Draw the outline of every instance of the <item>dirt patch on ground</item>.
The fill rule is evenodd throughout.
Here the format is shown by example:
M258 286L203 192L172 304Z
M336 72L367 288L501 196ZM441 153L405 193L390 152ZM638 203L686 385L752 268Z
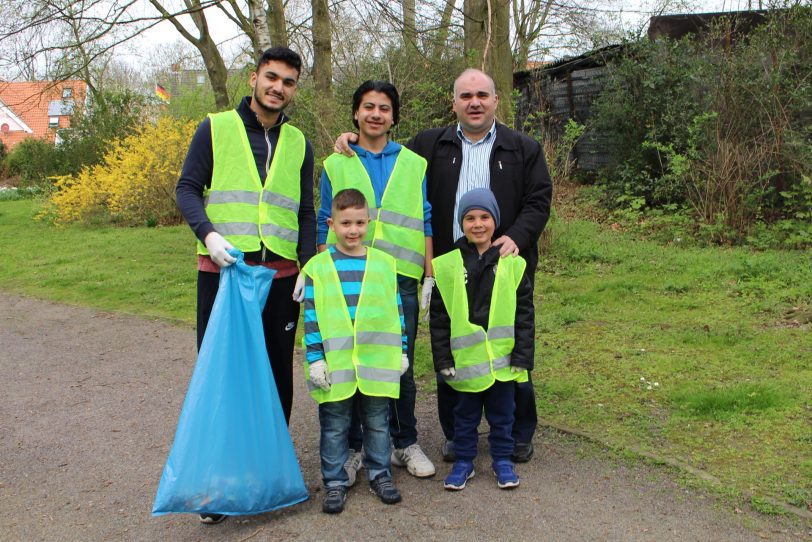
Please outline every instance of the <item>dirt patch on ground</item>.
M312 499L283 511L248 517L231 518L218 526L204 526L189 514L151 518L150 510L194 363L194 332L173 325L0 294L0 420L0 501L4 512L0 524L0 540L353 540L617 540L812 540L810 528L786 519L764 517L678 485L672 480L673 471L604 457L600 449L581 440L550 432L536 436L537 457L518 468L522 483L515 491L497 489L484 447L476 463L477 475L462 493L444 492L441 481L450 468L438 458L441 439L433 396L423 391L417 400L422 444L439 468L436 478L419 481L397 468L394 475L404 497L402 504L386 507L371 494L362 479L350 493L345 512L337 517L322 514L318 450L318 424L315 405L306 394L300 377L290 430Z

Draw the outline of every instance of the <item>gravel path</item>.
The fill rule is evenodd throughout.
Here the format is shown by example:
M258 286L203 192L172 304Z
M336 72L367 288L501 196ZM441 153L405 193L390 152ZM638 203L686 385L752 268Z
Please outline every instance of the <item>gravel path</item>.
M418 481L398 468L394 474L405 499L400 505L384 506L370 493L362 480L350 493L345 513L331 517L320 512L322 496L318 463L318 425L315 405L305 393L300 377L292 420L293 438L312 499L284 511L249 517L231 518L218 526L204 526L189 514L153 518L149 513L195 359L193 330L167 324L0 293L0 433L0 541L81 540L353 540L609 540L628 541L793 540L812 539L810 527L742 511L702 493L679 487L672 471L630 461L613 460L589 442L551 432L536 436L536 458L518 468L523 485L512 492L497 489L483 448L476 464L478 474L461 493L444 492L441 480L450 468L438 458L441 438L432 395L422 392L417 399L422 444L439 468L437 477Z

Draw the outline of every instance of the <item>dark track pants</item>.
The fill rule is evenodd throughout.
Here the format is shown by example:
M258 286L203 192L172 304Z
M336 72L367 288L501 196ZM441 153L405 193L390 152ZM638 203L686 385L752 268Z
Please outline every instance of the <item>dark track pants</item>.
M530 443L537 427L537 416L534 389L532 383L532 372L528 372L528 382L522 383L514 383L515 391L515 407L512 434L515 443ZM457 403L458 393L447 384L441 375L437 372L437 392L438 414L442 430L447 440L454 441L454 410Z
M455 418L454 449L458 459L471 461L476 457L478 440L478 428L482 417L483 409L490 428L488 437L490 453L494 461L509 459L514 449L514 440L511 434L514 418L514 393L516 388L513 382L496 381L491 387L483 391L474 393L458 392L454 414Z

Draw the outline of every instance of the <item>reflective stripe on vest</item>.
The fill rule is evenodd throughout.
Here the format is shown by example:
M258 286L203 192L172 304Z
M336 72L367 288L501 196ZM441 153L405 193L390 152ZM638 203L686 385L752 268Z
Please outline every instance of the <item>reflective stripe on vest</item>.
M339 279L330 251L325 251L313 257L303 269L304 273L313 280L315 308L331 383L330 391L322 390L310 383L308 365L305 361L305 372L309 393L319 403L343 400L354 395L357 389L366 395L398 398L400 386L400 366L402 354L402 332L397 302L397 276L395 259L378 249L369 248L354 324L351 320Z
M432 260L436 283L451 320L451 333L450 346L456 369L456 376L444 378L456 391L469 392L478 392L489 388L495 380L504 381L517 380L524 383L528 378L526 370L515 373L511 372L510 359L514 344L516 301L516 292L527 263L520 257L514 255L499 259L491 297L487 332L480 326L469 322L468 298L465 281L465 271L461 254L458 249Z
M376 199L371 180L358 155L350 158L340 154L333 154L324 161L324 166L331 183L333 195L346 188L355 188L363 193L370 207L371 220L365 240L372 246L390 254L397 260L398 273L417 279L423 276L425 256L425 232L422 185L426 169L426 160L402 146L381 199L381 208L375 209ZM331 230L328 234L328 243L335 244L335 234Z
M282 125L263 187L242 120L235 110L209 115L211 125L213 160L211 187L204 192L204 203L207 215L217 231L234 246L244 252L259 251L262 243L272 251L287 259L296 260L296 246L298 242L298 215L300 195L300 172L304 159L306 142L302 132L288 123ZM204 244L198 241L198 254L208 254Z

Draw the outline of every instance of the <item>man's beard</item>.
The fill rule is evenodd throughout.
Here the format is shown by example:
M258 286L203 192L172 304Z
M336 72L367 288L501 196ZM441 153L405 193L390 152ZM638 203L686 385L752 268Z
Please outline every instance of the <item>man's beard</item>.
M263 110L269 113L279 113L283 111L289 102L284 102L284 97L280 98L283 103L279 106L274 107L265 105L260 99L256 88L254 88L253 101Z

